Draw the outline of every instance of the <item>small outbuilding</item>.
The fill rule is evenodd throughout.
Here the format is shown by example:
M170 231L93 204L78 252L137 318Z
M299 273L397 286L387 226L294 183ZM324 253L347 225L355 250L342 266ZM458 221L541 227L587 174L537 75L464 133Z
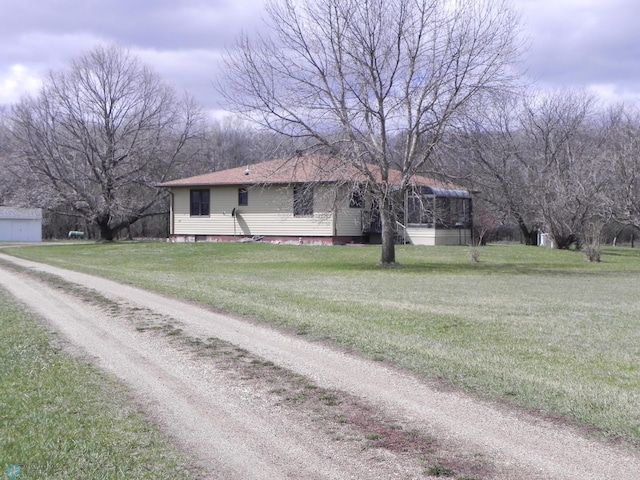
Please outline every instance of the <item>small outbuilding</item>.
M42 242L42 210L38 208L20 208L16 207L0 206L0 241L7 242Z

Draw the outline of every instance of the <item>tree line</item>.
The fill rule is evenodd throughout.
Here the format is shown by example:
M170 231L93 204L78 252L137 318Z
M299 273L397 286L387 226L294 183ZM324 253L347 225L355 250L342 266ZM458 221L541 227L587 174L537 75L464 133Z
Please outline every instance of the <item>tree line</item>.
M253 135L245 125L233 120L218 122L209 120L190 95L181 96L156 73L121 45L103 45L75 59L66 70L50 73L39 93L23 98L17 105L1 107L0 115L0 204L44 208L44 238L64 238L69 230L82 230L90 237L107 241L134 236L166 238L169 207L167 192L155 186L162 181L238 165L250 159L266 160L265 137L259 134Z
M552 92L522 92L517 95L504 95L461 123L442 164L457 165L457 172L469 187L478 191L479 207L477 222L480 228L508 224L517 225L524 243L535 244L538 232L546 232L557 248L592 248L596 259L604 228L620 233L625 228L632 233L640 228L640 115L636 108L623 105L606 105L595 96L582 91L563 90Z
M233 117L222 121L211 120L189 95L181 95L125 48L117 45L100 46L71 61L67 69L49 74L40 92L0 111L0 203L44 208L47 213L45 236L57 237L75 228L105 240L133 236L167 236L168 194L154 186L162 181L289 155L294 159L301 152L327 153L358 169L367 179L380 211L383 226L381 264L395 264L394 233L396 226L394 198L410 189L415 174L440 177L475 190L477 240L499 226L516 226L524 242L533 244L538 231L547 232L558 248L597 246L605 225L640 229L638 130L640 114L629 106L605 106L583 91L535 92L518 84L517 63L524 46L519 39L520 19L507 0L450 1L446 0L300 0L272 0L267 3L267 29L261 34L241 34L226 56L218 89ZM399 185L388 176L393 168L401 172Z

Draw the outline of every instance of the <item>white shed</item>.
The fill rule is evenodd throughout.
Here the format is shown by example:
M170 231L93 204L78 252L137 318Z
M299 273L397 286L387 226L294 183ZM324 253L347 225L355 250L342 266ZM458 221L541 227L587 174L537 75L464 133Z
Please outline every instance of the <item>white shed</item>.
M42 242L42 210L38 208L23 208L0 206L0 241Z

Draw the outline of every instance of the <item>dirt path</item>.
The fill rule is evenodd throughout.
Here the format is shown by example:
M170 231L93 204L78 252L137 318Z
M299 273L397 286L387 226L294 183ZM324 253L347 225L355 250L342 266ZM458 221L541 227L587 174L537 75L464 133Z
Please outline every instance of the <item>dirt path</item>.
M392 368L255 324L220 315L200 307L96 277L0 255L0 259L31 269L52 274L100 294L114 303L100 307L19 273L0 267L0 285L42 317L74 345L95 359L96 364L120 377L161 427L192 455L206 478L235 479L354 479L429 478L425 454L457 464L456 475L487 479L532 479L619 480L640 478L640 455L584 438L579 432L524 414L478 401L455 392L445 392ZM203 350L212 349L216 338L227 343L227 351L243 352L234 368L225 355L202 355ZM391 439L394 428L402 433L395 446L380 440L384 435ZM177 328L195 347L171 339ZM292 385L303 378L290 376L291 371L310 380L294 392ZM316 402L302 401L314 390ZM379 418L378 422L368 423L367 415ZM415 446L405 439L414 436ZM287 380L285 387L274 382ZM395 422L391 428L384 418Z

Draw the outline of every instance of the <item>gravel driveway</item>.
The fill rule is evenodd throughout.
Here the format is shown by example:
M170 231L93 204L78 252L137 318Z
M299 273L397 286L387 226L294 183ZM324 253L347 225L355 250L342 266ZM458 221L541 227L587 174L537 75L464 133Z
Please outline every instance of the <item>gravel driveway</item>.
M35 280L33 276L0 266L0 284L62 335L74 349L121 379L148 413L190 458L202 478L239 479L398 479L425 478L447 473L443 467L452 467L453 478L615 480L640 479L640 459L638 452L598 442L573 429L541 418L449 391L389 367L302 337L283 333L253 322L222 315L202 307L96 277L23 260L0 254L0 259L34 271L49 273L80 287L102 301L89 302L76 292Z

